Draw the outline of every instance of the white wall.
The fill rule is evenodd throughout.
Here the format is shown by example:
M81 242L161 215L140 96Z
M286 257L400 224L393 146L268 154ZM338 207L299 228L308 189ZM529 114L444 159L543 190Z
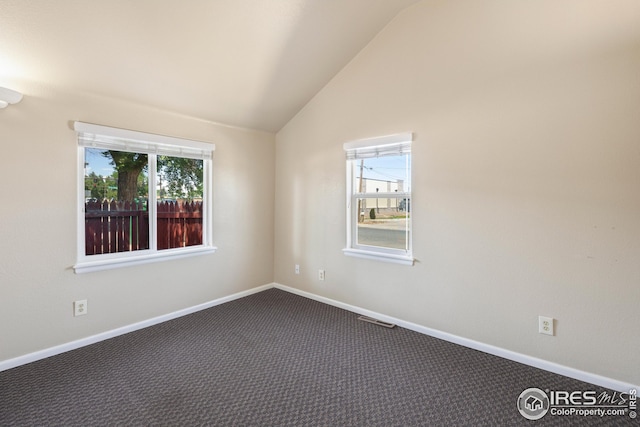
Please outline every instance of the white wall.
M633 384L640 384L638 365L640 310L640 26L640 1L546 0L535 1L489 0L481 1L424 1L402 12L276 136L276 197L275 282L473 340ZM414 267L409 267L343 256L345 240L345 170L342 144L347 141L413 130L413 163ZM537 315L556 317L556 337L537 334ZM326 269L326 281L317 281L317 269ZM295 264L301 264L301 275L294 275Z
M67 93L23 81L11 87L25 93L23 101L0 112L0 361L72 341L209 301L272 282L273 276L274 138L272 134L222 126L125 102L83 94ZM214 243L219 249L215 254L121 269L76 275L72 269L76 259L76 166L77 150L76 135L71 126L74 120L215 143L213 183L214 201L213 225ZM88 315L73 318L72 300L88 299Z

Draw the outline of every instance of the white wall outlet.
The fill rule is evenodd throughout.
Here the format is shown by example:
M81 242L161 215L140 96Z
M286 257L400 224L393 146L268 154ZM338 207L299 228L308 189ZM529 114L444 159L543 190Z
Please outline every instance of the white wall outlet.
M554 334L554 319L550 317L540 316L539 317L539 333L553 336Z
M322 281L326 280L325 279L325 270L321 269L318 272L318 279Z
M299 264L295 264L295 274L300 274L300 268Z
M74 316L77 316L86 315L88 311L87 299L84 300L80 300L74 301L73 305L74 309Z

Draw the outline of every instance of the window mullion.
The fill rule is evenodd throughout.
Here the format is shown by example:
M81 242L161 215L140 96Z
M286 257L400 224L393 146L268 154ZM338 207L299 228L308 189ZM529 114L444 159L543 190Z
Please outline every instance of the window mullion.
M78 259L84 259L86 255L86 248L85 244L86 240L85 221L85 202L86 198L85 193L85 178L86 174L85 153L85 148L81 146L78 147L77 160L78 170L77 183L78 197L77 201L79 210L77 228L77 249Z
M359 222L360 215L360 211L358 203L358 196L354 194L352 197L351 203L352 211L356 214L352 214L350 220L352 225L351 228L351 245L357 244L357 230Z
M157 154L148 154L149 186L148 192L149 196L148 208L149 220L149 249L153 252L157 252L157 187L158 183L157 176Z
M212 216L213 204L211 192L212 178L212 160L206 159L203 162L203 218L202 237L202 241L205 246L208 246L212 244Z
M379 192L375 193L371 192L357 192L352 194L360 198L391 198L398 197L396 198L404 197L408 197L412 194L409 192Z

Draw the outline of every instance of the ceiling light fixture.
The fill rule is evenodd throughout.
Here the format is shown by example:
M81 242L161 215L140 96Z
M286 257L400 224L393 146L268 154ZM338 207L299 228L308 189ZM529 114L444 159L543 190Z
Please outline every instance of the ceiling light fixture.
M2 87L0 87L0 108L4 108L11 104L15 104L21 101L24 95L16 91Z

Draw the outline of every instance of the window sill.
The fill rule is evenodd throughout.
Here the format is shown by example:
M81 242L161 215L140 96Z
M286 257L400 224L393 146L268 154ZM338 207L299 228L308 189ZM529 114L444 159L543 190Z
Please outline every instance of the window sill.
M390 254L369 251L358 249L346 248L342 250L345 255L355 257L374 260L399 264L413 266L414 262L414 258L409 256Z
M76 274L88 273L98 271L151 263L183 258L194 256L214 253L218 247L210 246L205 247L200 246L193 248L188 248L170 249L150 254L136 255L132 255L119 258L103 259L94 261L88 260L79 261L73 268Z

